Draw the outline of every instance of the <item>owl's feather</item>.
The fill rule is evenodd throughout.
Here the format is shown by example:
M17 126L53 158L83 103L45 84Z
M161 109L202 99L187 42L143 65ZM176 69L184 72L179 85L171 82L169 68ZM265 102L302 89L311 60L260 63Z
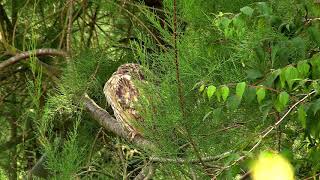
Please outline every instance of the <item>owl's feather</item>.
M136 64L125 64L120 66L117 71L113 74L107 82L104 87L104 92L108 103L112 108L114 112L116 119L122 123L124 127L134 134L141 134L141 130L140 130L135 126L138 121L143 121L142 117L140 116L135 108L135 103L136 105L139 97L139 92L135 85L133 81L144 81L144 76L142 71L140 65Z

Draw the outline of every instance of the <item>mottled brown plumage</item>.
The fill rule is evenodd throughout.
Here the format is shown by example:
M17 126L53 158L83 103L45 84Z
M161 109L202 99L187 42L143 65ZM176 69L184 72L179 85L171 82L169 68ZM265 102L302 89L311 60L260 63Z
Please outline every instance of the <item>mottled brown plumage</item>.
M131 138L138 134L141 135L141 131L135 126L137 121L143 121L142 117L139 114L134 106L136 105L139 97L139 92L135 85L134 86L134 81L145 81L145 78L141 69L141 65L130 63L119 66L117 71L113 74L107 82L104 87L104 93L106 97L108 103L112 108L114 110L114 114L117 120L121 122L127 130L129 130L131 134Z

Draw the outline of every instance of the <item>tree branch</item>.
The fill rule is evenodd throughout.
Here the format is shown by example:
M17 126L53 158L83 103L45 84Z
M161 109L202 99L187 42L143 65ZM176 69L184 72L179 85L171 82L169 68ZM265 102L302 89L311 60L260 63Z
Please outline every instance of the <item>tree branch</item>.
M69 56L71 56L71 43L72 39L71 39L72 37L71 36L73 20L73 0L69 0L68 18L67 32L66 37L66 50Z
M192 159L174 158L168 158L156 157L152 157L149 159L151 162L155 162L172 163L176 163L180 164L189 163L193 164L200 163L200 161L197 157L197 159ZM232 153L232 151L228 151L219 155L215 156L202 157L201 160L202 162L206 162L215 161L220 159L226 157Z
M13 26L2 4L0 4L0 21L2 21L1 24L4 25L3 21L4 22L6 23L6 27L2 27L3 29L3 30L7 31L4 33L9 33L6 35L9 35L9 37L12 35ZM11 38L7 38L9 39Z
M99 124L106 129L114 133L119 136L129 140L136 144L140 147L145 148L149 148L153 149L154 145L143 137L139 135L137 135L132 139L130 138L131 136L129 131L118 121L110 115L107 111L96 104L88 95L89 94L84 94L83 98L83 102L85 107Z
M36 57L43 56L59 56L66 57L67 55L67 53L65 51L56 49L44 48L42 49L32 50L20 53L0 63L0 71L1 71L6 67L10 65L12 65L20 61L31 57L31 55L38 56Z

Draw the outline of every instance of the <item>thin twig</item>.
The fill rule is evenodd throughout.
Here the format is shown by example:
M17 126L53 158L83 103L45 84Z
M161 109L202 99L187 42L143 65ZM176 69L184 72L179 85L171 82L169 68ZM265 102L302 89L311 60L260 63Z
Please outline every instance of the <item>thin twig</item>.
M158 44L161 48L162 50L166 50L167 48L163 45L162 44L155 34L144 24L144 22L131 12L125 8L120 5L109 0L109 2L113 3L114 4L125 11L131 16L138 21L138 22L142 27L146 29L146 30Z
M198 158L194 159L175 158L169 158L155 157L151 157L149 160L152 162L173 163L183 164L186 163L193 164L200 163L200 160ZM210 156L201 158L202 161L205 162L217 161L218 160L224 158L228 156L232 153L232 151L228 151L226 152L216 156Z
M307 180L316 179L318 175L319 178L320 177L320 173L316 174L310 177L308 177L302 180Z

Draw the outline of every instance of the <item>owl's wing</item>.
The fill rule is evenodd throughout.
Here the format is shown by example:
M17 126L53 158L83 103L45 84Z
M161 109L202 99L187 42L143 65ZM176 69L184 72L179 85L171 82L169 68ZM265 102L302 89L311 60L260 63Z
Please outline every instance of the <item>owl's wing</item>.
M139 93L137 89L134 85L132 81L132 77L130 75L124 74L114 74L107 82L104 87L104 91L107 101L111 106L114 111L115 116L118 121L121 121L126 128L131 131L137 131L134 127L135 120L136 121L141 121L142 119L137 112L137 111L134 107L134 106L138 99Z

